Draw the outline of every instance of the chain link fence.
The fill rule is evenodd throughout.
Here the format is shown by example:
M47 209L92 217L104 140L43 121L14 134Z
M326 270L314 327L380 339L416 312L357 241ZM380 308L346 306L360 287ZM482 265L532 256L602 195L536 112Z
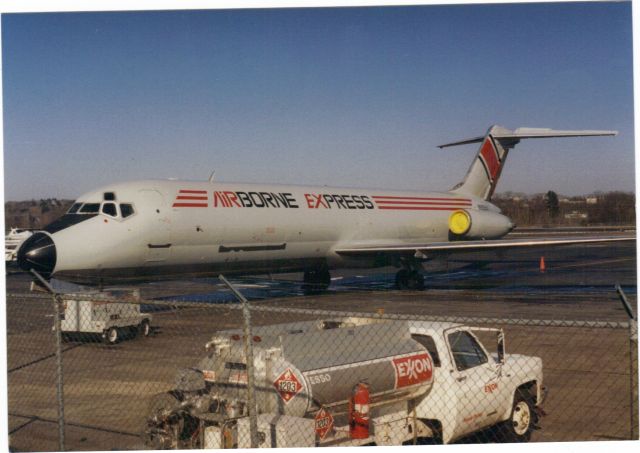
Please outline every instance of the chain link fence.
M7 310L9 446L13 451L283 447L456 443L574 441L638 439L637 336L632 340L633 323L400 315L275 307L265 303L251 303L250 320L239 303L210 304L168 300L140 300L129 294L59 296L32 294L7 294Z

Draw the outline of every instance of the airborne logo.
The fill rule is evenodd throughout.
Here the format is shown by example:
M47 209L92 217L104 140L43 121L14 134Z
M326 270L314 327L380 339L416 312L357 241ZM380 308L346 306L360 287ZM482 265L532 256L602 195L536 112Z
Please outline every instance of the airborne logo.
M278 192L280 193L261 191L214 191L210 200L207 191L201 190L188 190L180 189L172 207L187 207L242 208L278 208L297 209L301 206L291 192ZM305 193L304 198L306 202L306 207L310 209L345 209L350 210L375 209L375 205L367 195L341 194L325 194Z
M246 207L269 208L299 208L297 202L291 193L256 192L228 191L214 191L213 196L213 207Z

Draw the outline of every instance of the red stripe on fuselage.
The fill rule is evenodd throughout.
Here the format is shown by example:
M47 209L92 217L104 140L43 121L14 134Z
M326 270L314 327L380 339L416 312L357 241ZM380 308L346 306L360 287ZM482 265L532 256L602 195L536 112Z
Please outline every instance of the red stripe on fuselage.
M461 206L472 206L471 202L427 202L405 201L389 201L375 200L377 204L384 205L406 205L429 206L438 206L447 205L452 206L450 205Z
M190 194L207 194L207 191L205 190L185 190L181 189L180 188L179 193Z
M465 202L470 202L470 199L452 198L447 198L417 197L410 197L388 196L372 196L373 199L377 201L388 200L413 200L434 201Z
M489 176L492 181L495 180L500 168L500 163L495 149L489 137L487 137L484 142L481 149L480 154L484 161L486 165Z
M456 210L460 209L460 206L438 207L430 207L408 206L378 206L378 210Z
M202 200L207 201L209 197L205 196L190 196L178 195L176 199L179 200Z
M208 207L208 204L206 203L175 203L171 206L174 207Z

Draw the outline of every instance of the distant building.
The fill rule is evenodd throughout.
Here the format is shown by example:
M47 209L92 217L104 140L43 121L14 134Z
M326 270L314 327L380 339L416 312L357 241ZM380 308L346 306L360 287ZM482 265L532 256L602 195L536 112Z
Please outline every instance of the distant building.
M564 216L565 219L572 220L581 220L586 219L588 218L588 214L584 212L578 211L571 211L570 213L566 213Z
M586 203L589 204L597 204L598 202L598 198L596 197L587 197L586 199Z

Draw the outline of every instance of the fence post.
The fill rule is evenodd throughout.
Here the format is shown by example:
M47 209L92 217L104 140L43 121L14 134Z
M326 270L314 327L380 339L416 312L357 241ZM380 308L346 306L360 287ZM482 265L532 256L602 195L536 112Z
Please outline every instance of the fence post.
M249 414L250 442L251 448L258 448L257 402L255 396L255 387L253 347L252 345L251 320L250 309L248 300L220 273L219 278L232 292L237 299L242 303L243 323L244 351L247 362L247 387L248 409Z
M59 448L61 452L65 450L65 429L64 406L63 368L62 353L62 338L60 314L60 309L63 303L61 296L55 293L53 297L54 313L54 326L56 354L57 395L58 411Z
M62 338L60 309L63 303L61 295L56 293L49 283L35 270L31 269L30 271L53 296L54 329L55 343L56 368L58 415L59 447L59 451L65 451L65 432L64 409L64 391L63 372L62 349Z
M630 389L630 439L634 440L638 440L638 354L638 327L636 319L631 319L629 323L629 343L630 351L629 355Z
M634 312L621 286L616 283L615 288L626 312L629 318L629 365L630 387L630 439L638 439L636 432L638 426L637 419L638 411L636 407L638 402L637 369L638 335L637 316Z

